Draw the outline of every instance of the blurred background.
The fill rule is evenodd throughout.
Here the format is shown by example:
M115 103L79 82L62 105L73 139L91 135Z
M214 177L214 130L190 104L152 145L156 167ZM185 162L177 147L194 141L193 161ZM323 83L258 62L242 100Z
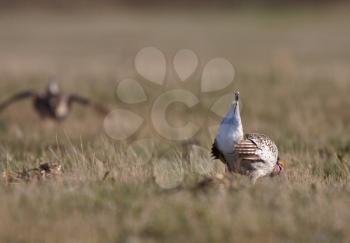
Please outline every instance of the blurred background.
M165 159L161 156L170 149L164 142L153 144L146 142L146 148L130 149L125 141L118 142L107 136L104 127L104 118L89 110L77 106L65 122L47 125L34 113L28 101L17 103L0 113L0 170L6 182L8 172L34 168L42 162L55 162L62 165L63 173L58 179L18 183L13 186L0 183L0 241L7 242L221 242L350 242L349 221L350 135L350 4L345 0L271 0L221 1L99 0L66 1L62 0L0 0L0 102L15 93L26 89L44 90L49 80L57 80L65 92L83 95L113 110L125 106L116 95L117 84L127 78L136 79L152 102L169 87L154 87L135 68L135 58L141 49L152 46L164 53L166 67L152 58L145 64L151 73L165 67L166 80L177 82L180 78L174 70L173 59L178 50L189 49L198 56L198 66L185 83L178 82L181 87L192 92L202 100L207 98L200 90L204 67L211 60L222 56L234 66L234 82L224 90L210 93L208 103L204 102L204 108L209 108L221 97L239 88L242 99L242 117L245 131L268 134L278 145L281 157L287 161L286 176L262 179L256 186L251 186L247 179L235 174L230 186L219 185L212 190L199 183L202 179L225 171L220 161L213 161L208 152L212 143L209 137L199 138L206 156L193 155L189 161L180 156L185 148L181 146L175 147L175 153ZM207 119L207 109L195 109L194 113L181 106L169 118L187 121L189 113L203 121ZM136 112L149 122L150 111L141 106L136 106ZM227 99L219 105L224 112L232 100ZM220 117L210 123L218 126ZM127 125L133 122L121 116Z
M91 79L117 79L131 75L132 61L137 51L146 46L156 46L171 57L177 49L187 48L193 50L199 57L202 63L213 57L222 56L230 60L240 74L248 70L269 72L275 69L293 75L318 75L324 78L337 72L337 79L345 78L348 69L349 47L349 31L347 27L349 6L345 1L318 1L314 0L300 1L238 1L179 1L173 2L155 1L114 1L110 0L96 1L89 0L81 1L47 1L35 0L30 2L24 1L1 1L0 2L0 64L1 80L16 79L27 80L38 75L60 75L66 78L76 76L85 76Z
M165 54L167 61L167 79L178 80L173 71L172 61L176 52L181 49L190 49L198 56L199 66L189 80L200 83L202 69L209 60L221 56L232 63L235 69L234 85L227 92L240 88L244 96L251 98L245 104L248 130L268 130L259 123L252 122L254 116L264 119L260 114L265 109L272 109L267 118L290 123L291 112L285 115L286 107L311 103L303 110L310 119L310 129L314 129L312 120L322 115L325 125L329 123L327 116L317 108L328 106L343 120L348 121L348 116L344 109L350 100L340 94L349 92L350 56L349 4L345 1L286 1L191 1L166 2L162 1L114 1L110 0L96 1L89 0L79 1L36 0L30 2L17 0L7 1L1 0L0 5L0 98L4 98L19 90L31 88L42 89L51 77L60 82L64 90L81 93L113 107L118 106L114 92L116 83L126 78L140 78L134 68L134 58L140 49L153 45ZM23 114L28 113L27 105L18 105L17 112L11 108L0 116L4 119L9 119L6 125L23 118ZM37 118L28 114L27 123L36 122ZM303 136L304 132L295 130L291 133ZM266 105L259 108L260 104Z

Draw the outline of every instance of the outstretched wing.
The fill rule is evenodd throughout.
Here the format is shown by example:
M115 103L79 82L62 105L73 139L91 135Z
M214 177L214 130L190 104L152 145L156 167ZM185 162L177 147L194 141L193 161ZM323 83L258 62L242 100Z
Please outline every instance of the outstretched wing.
M19 93L18 93L12 96L1 103L0 104L0 112L1 112L5 109L12 104L16 102L24 99L33 97L37 95L37 93L33 91L24 91Z
M102 105L92 101L90 99L77 95L70 95L69 98L68 103L69 101L69 105L71 105L74 103L80 104L85 106L89 106L93 108L99 113L102 115L107 115L109 112L108 108Z

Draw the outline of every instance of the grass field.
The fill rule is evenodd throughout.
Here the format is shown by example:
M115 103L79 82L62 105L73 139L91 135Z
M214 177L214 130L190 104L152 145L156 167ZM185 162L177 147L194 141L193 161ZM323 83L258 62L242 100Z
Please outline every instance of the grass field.
M235 66L235 78L232 86L214 95L221 95L239 88L243 101L242 114L246 132L266 133L277 142L281 155L287 162L285 174L279 177L261 179L253 186L245 176L233 175L231 180L217 180L207 184L199 182L224 171L219 161L211 162L208 154L193 153L189 160L181 158L183 146L173 144L168 146L159 140L145 148L128 149L128 141L115 141L105 134L102 118L89 111L78 107L63 125L42 122L32 113L28 102L19 103L0 114L0 171L22 171L48 161L62 164L62 175L50 179L8 184L3 180L0 186L0 242L241 242L350 242L350 202L350 95L350 32L348 26L350 19L344 8L313 11L268 13L262 12L231 12L162 13L104 12L71 14L17 13L3 13L0 17L0 100L21 89L45 87L48 77L55 77L66 91L84 94L115 109L122 106L115 97L116 84L127 77L145 81L134 69L134 57L141 48L151 46L159 48L167 58L167 79L176 80L172 65L172 59L178 49L192 49L199 58L199 67L191 78L191 88L199 85L204 64L215 57L224 57ZM206 149L210 149L211 139L204 137L198 142ZM185 117L186 113L179 111L177 118ZM162 153L171 150L164 159ZM153 156L151 160L146 159L149 154Z

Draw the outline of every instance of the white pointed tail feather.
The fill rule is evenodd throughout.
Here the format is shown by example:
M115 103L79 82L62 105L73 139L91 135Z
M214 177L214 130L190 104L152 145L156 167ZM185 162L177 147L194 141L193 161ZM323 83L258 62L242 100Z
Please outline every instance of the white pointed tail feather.
M225 158L228 162L234 158L231 155L234 147L237 143L243 139L243 130L241 118L239 108L239 102L237 101L231 105L229 110L222 121L218 130L216 138L217 144L220 151L224 154Z

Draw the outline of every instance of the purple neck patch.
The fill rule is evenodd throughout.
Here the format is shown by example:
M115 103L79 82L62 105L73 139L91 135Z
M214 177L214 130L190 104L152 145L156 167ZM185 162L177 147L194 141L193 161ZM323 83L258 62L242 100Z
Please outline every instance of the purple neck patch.
M280 174L283 169L283 168L279 162L277 162L274 167L272 174L276 175Z

